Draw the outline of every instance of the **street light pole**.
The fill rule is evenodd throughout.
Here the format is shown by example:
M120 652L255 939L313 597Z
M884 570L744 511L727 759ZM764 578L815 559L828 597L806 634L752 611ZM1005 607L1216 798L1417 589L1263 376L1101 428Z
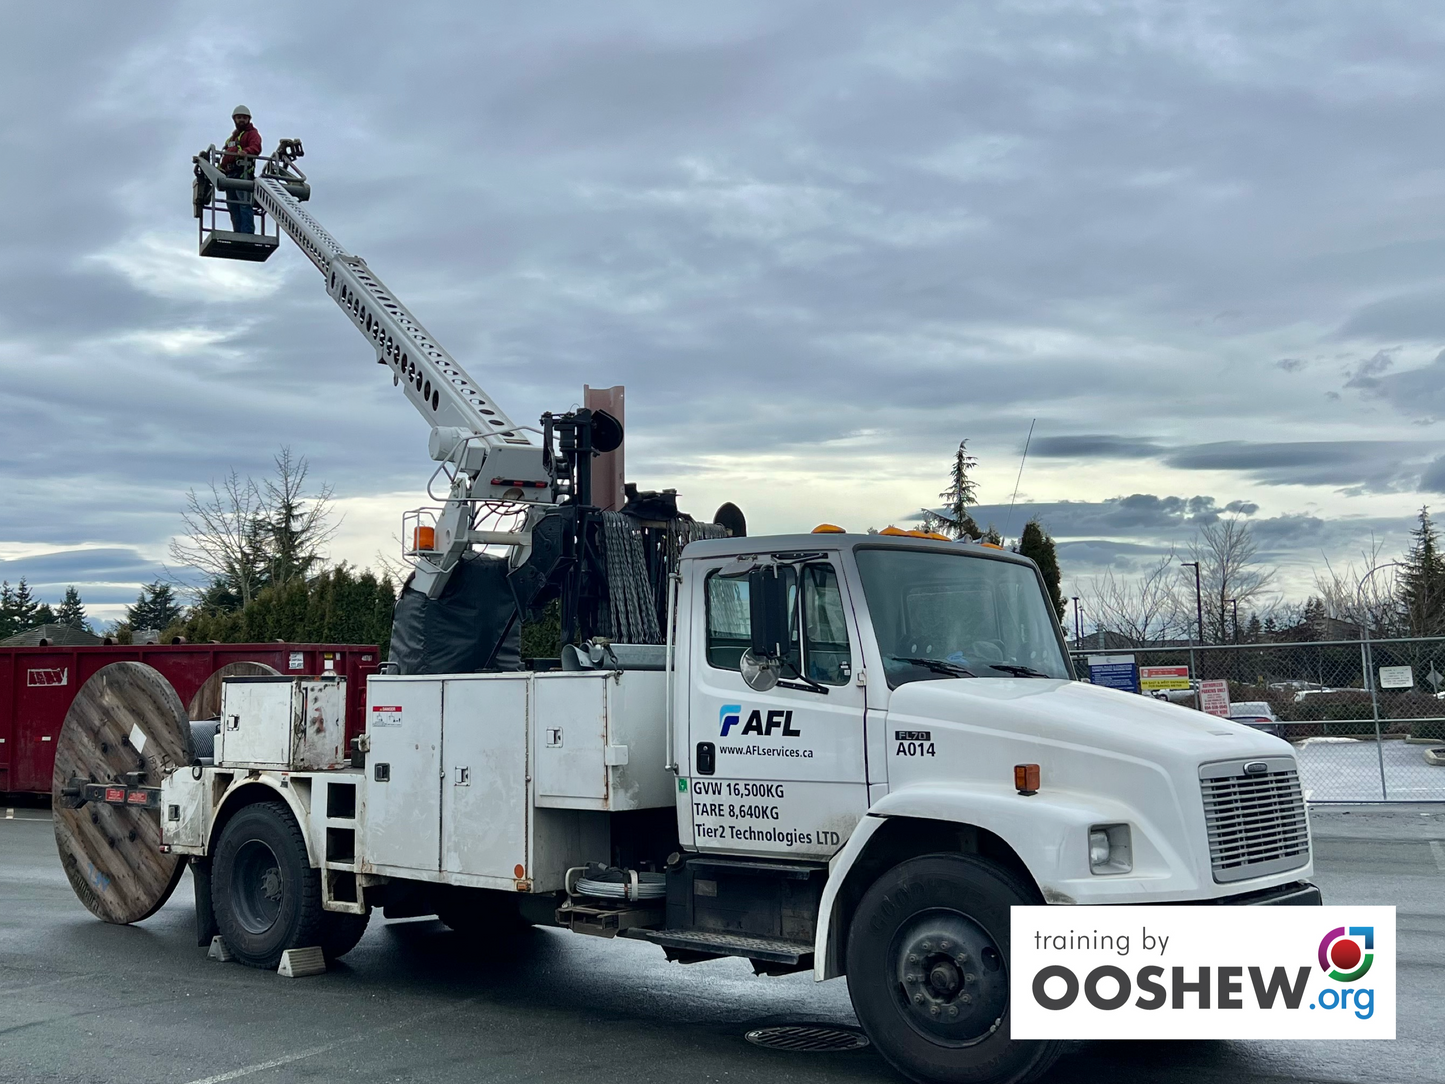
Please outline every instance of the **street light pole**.
M1386 779L1383 761L1383 743L1381 739L1377 689L1374 675L1369 636L1370 615L1364 601L1363 590L1366 581L1375 573L1384 568L1400 566L1400 561L1385 562L1370 569L1362 575L1357 585L1357 601L1360 605L1362 636L1362 666L1366 683L1371 695L1373 716L1382 796L1382 800L1388 800Z
M1196 599L1199 643L1203 645L1205 641L1204 634L1204 626L1202 610L1202 590L1200 566L1199 562L1181 562L1181 566L1186 567L1192 566L1195 570L1196 590Z
M1082 650L1081 614L1079 605L1080 601L1079 597L1075 596L1071 598L1074 610L1074 621L1076 628L1076 648Z
M1223 601L1227 601L1232 607L1233 637L1235 645L1239 645L1239 630L1237 600L1232 598Z

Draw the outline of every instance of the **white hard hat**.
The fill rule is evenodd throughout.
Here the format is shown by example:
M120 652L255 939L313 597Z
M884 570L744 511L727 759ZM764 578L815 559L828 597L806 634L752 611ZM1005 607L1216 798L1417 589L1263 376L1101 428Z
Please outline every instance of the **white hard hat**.
M236 106L232 111L232 116L234 117L239 115L250 118L252 114L249 108L243 104Z

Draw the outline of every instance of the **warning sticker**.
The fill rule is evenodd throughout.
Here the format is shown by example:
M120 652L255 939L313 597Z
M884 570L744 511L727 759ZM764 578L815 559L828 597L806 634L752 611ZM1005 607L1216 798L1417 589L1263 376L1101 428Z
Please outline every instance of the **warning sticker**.
M289 652L288 669L293 670L302 670L304 667L304 652Z
M371 728L388 727L400 727L402 723L402 714L403 710L401 706L395 706L373 705L371 709Z

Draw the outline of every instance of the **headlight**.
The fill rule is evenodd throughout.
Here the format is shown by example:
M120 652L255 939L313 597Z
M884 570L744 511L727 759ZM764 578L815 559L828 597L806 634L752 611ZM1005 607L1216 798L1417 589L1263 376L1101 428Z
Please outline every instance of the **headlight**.
M1091 872L1097 875L1108 875L1126 873L1132 871L1132 848L1130 827L1126 824L1093 825L1089 830L1088 842L1089 860Z

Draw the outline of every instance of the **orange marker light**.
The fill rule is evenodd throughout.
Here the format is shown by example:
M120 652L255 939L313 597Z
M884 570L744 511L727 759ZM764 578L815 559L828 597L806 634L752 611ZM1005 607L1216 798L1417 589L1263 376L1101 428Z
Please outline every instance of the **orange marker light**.
M1014 766L1014 780L1016 789L1020 795L1031 796L1037 793L1040 787L1040 766L1036 764L1021 764Z
M836 533L846 533L845 529L839 526L828 523L823 523L815 527L811 533L815 534Z
M418 551L433 551L435 546L435 528L431 526L417 526L414 530L413 550Z

